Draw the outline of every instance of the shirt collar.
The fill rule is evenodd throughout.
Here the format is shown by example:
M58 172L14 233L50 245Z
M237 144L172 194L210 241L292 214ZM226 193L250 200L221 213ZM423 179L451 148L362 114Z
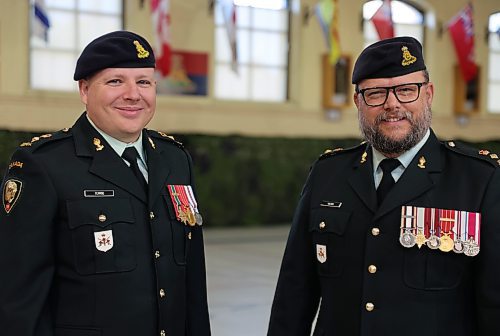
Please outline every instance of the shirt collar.
M413 147L396 158L401 162L401 163L405 169L407 168L415 156L418 152L423 146L426 142L430 135L430 129L428 129L425 134L423 138ZM376 171L381 161L386 158L386 157L372 146L373 156L372 158L374 170Z
M139 137L135 142L127 143L121 141L109 135L97 127L89 117L87 113L87 118L89 122L98 132L120 157L121 157L124 151L128 147L135 147L143 164L146 165L146 161L142 141L142 131Z

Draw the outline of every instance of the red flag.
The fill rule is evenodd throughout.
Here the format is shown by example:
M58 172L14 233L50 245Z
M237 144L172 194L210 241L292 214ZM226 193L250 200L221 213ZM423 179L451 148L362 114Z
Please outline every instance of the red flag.
M473 11L472 4L468 4L465 8L458 13L454 18L452 18L448 24L448 30L452 39L455 49L462 75L465 81L469 81L476 77L477 71L477 67L474 60L474 40L473 17Z
M375 12L371 19L376 29L379 36L380 40L394 37L394 31L392 17L391 4L391 0L383 0L381 7Z
M155 39L155 48L156 68L160 73L162 77L168 76L171 66L171 57L170 34L170 23L169 4L169 0L151 0L151 10L153 27L153 31Z
M231 53L231 67L234 72L238 74L238 65L237 44L236 7L233 0L220 0L219 2L222 13L227 34L229 42Z

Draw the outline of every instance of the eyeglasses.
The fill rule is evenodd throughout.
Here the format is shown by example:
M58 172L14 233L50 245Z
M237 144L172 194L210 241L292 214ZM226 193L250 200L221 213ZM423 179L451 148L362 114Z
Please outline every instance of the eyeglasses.
M390 87L383 87L367 88L356 91L361 94L365 102L368 106L374 107L383 105L387 101L390 89L394 92L395 96L400 103L408 103L416 101L419 97L421 87L429 82L421 82L419 83L410 83L398 85Z

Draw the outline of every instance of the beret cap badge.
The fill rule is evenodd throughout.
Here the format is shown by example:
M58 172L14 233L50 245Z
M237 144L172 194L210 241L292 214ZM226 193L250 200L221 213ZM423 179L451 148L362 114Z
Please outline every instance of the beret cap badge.
M408 47L404 46L400 49L403 51L403 59L402 64L403 66L407 66L415 62L417 59L415 56L411 55L410 50L409 52Z
M146 50L144 48L140 43L139 41L135 40L133 42L136 47L137 53L138 58L146 58L149 56L149 52Z

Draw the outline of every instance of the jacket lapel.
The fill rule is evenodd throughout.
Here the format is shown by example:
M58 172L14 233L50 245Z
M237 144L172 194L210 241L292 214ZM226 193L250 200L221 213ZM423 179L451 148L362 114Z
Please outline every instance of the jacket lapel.
M439 142L431 130L431 134L426 143L415 156L412 161L396 184L384 200L373 219L375 220L388 213L396 208L406 204L426 192L434 186L439 173L442 171L442 167L440 150L440 146ZM424 161L420 160L424 157Z
M167 160L165 155L162 155L163 151L161 148L154 143L153 139L149 137L147 131L143 131L143 145L145 149L147 157L148 166L149 194L149 198L152 205L157 196L160 194L163 187L165 187L166 181L170 173L170 165Z
M89 168L89 172L123 189L142 201L146 203L147 199L146 195L136 178L124 162L111 147L89 123L85 113L77 120L72 131L74 136L76 152L77 156L90 157L92 161Z
M348 179L350 185L364 203L372 212L376 212L377 206L376 193L374 185L372 162L372 152L369 146L367 146L363 154L354 164L352 173Z

